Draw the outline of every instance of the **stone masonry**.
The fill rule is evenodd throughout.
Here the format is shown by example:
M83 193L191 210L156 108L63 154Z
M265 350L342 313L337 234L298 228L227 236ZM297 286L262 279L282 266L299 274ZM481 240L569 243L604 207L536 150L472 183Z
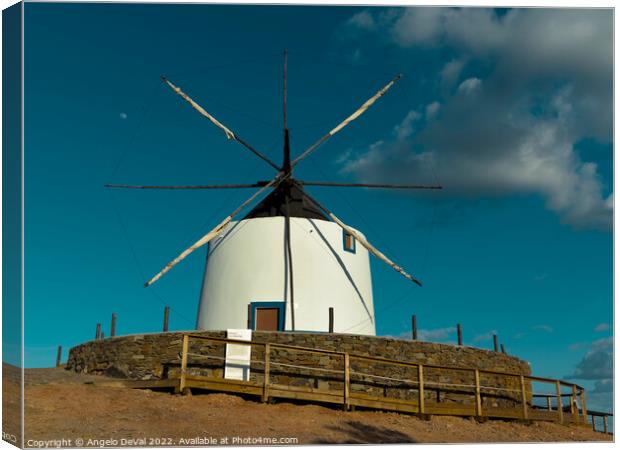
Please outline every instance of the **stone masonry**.
M472 369L491 370L521 375L531 375L529 364L515 357L491 351L471 347L361 335L293 332L269 332L257 331L253 333L253 342L283 344L348 353L352 355L371 356L424 364L425 397L431 401L446 402L472 402L474 375ZM87 342L71 349L66 368L82 373L101 374L131 379L159 379L179 375L182 332L159 333L122 336ZM342 389L343 356L339 355L322 354L272 347L270 357L271 362L270 383L310 387L317 389ZM351 392L363 392L371 395L410 399L417 399L417 369L361 359L350 356ZM188 373L219 377L223 376L225 343L190 338L188 366ZM518 376L491 375L481 372L480 385L487 387L482 390L483 404L490 407L501 406L515 406L520 400ZM263 383L264 345L252 345L251 381ZM222 338L226 336L225 331L191 331L192 334ZM452 369L433 368L425 365L447 366Z

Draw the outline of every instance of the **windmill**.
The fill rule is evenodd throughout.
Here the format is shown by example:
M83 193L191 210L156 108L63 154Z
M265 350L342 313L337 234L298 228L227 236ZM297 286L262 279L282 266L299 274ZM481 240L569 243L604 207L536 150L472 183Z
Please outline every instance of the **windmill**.
M328 307L335 306L337 313L336 331L355 331L361 334L375 334L372 288L368 253L372 254L409 280L421 286L421 282L408 273L371 244L361 232L346 224L322 204L304 190L304 186L355 187L390 189L442 189L435 185L344 183L299 180L293 177L293 169L332 137L358 118L391 88L402 77L397 75L365 102L352 114L292 160L287 122L287 54L285 50L283 69L283 163L277 164L219 121L170 80L162 76L162 81L199 113L224 132L228 140L237 142L274 169L275 175L271 180L245 184L205 185L143 185L107 184L108 188L151 189L222 189L259 188L211 230L182 252L144 284L146 288L154 283L194 251L209 243L209 247L197 321L197 329L247 328L300 331L325 331ZM272 190L241 221L233 221L247 206L268 190Z

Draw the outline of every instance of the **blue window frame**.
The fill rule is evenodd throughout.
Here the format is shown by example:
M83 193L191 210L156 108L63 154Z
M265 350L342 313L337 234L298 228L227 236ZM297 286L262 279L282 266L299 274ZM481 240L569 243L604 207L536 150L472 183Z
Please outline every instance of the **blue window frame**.
M279 310L278 313L278 331L284 331L285 307L285 302L281 301L259 301L255 302L250 302L250 316L249 321L252 330L256 330L256 310L262 308L267 309L271 309L275 308Z
M344 250L352 253L356 253L356 241L355 237L351 234L343 230L343 248Z

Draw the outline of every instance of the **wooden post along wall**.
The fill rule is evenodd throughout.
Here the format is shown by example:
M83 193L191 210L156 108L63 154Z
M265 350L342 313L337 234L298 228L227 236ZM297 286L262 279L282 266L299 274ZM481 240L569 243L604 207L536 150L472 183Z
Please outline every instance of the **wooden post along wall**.
M561 424L563 421L563 409L561 393L561 388L560 381L556 379L556 392L557 404L558 418L558 422Z
M494 351L497 352L498 352L498 338L496 334L493 335Z
M329 333L333 333L334 331L334 309L333 307L329 307Z
M111 320L110 333L110 337L114 337L116 332L116 323L117 315L114 313L112 313Z
M412 315L412 340L417 340L418 336L417 329L417 319L416 315Z
M57 350L56 363L56 367L58 367L61 365L62 351L62 346L59 345Z
M457 337L458 345L461 346L463 345L462 334L462 328L460 323L458 324L457 325Z
M96 334L95 339L97 340L101 339L101 325L102 324L98 323L96 325Z
M165 306L164 312L163 327L163 332L167 332L169 329L169 316L170 308L169 306Z

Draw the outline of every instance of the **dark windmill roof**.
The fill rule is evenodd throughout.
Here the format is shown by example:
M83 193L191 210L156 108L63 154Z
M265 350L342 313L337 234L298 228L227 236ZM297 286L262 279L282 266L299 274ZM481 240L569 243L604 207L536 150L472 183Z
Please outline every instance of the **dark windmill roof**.
M282 183L266 197L253 209L243 219L280 216L285 216L285 204L287 193L288 195L289 209L291 217L296 217L323 220L329 220L322 211L303 195L303 188L294 182L287 186L286 183Z

